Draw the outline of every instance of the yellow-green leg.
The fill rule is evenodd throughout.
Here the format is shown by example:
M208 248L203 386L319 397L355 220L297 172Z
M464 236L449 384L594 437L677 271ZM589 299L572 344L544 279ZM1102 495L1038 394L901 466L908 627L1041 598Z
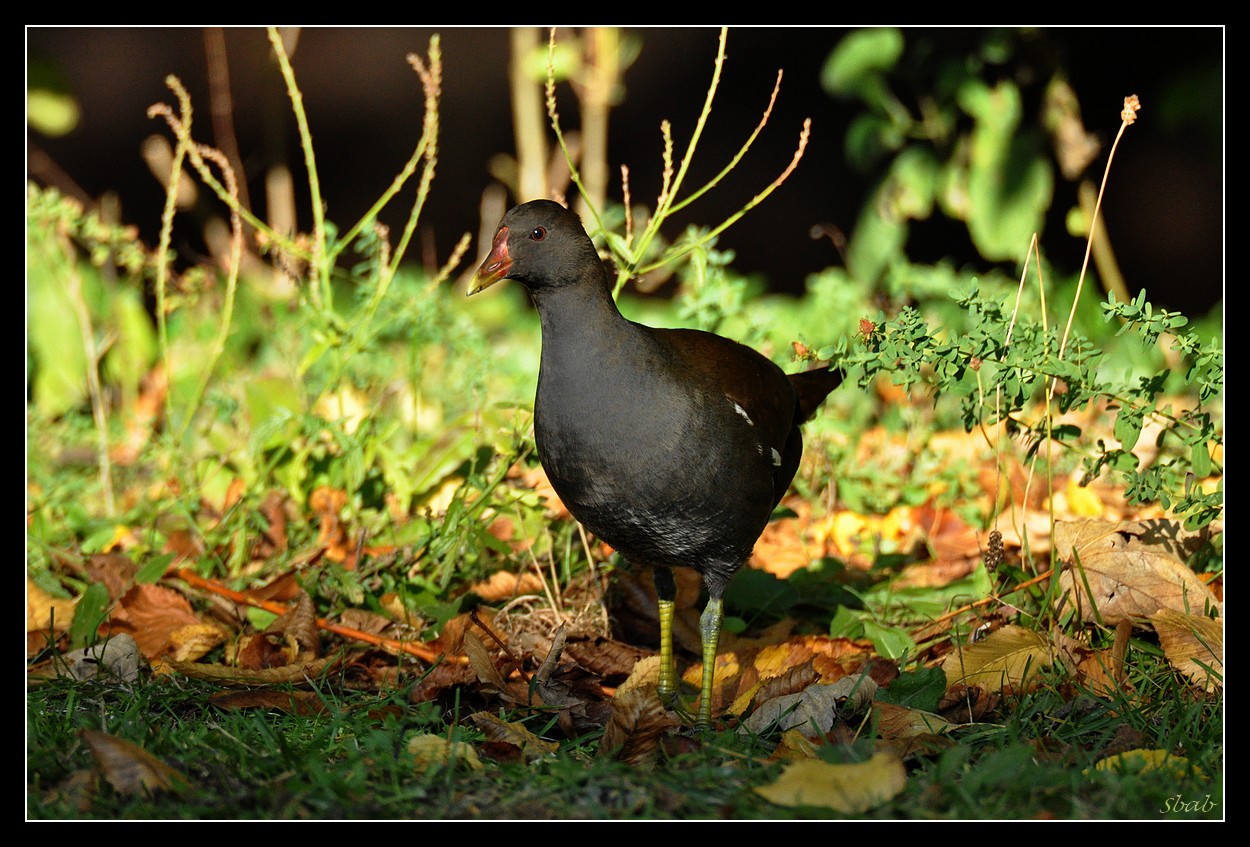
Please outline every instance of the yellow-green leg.
M678 696L672 633L674 614L676 588L671 569L660 567L653 569L653 580L657 591L660 634L660 659L661 663L658 688L661 699L666 708L681 712L680 704Z
M703 729L711 727L711 704L719 637L723 621L723 606L721 597L710 597L700 619L700 628L703 664L702 669L701 694L696 727Z
M658 567L653 569L653 579L657 590L660 633L660 669L658 689L663 705L675 712L685 721L691 717L679 697L672 636L676 588L671 569ZM700 619L700 632L703 664L700 701L694 727L699 730L711 727L711 704L719 636L723 622L723 605L721 596L710 597Z

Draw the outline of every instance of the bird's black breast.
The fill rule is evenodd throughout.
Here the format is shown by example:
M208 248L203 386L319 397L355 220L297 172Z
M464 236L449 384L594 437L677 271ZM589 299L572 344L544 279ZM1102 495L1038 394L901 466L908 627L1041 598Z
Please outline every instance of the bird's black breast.
M633 562L654 565L679 565L732 572L746 559L794 470L781 467L789 460L794 395L781 371L752 351L738 362L739 345L701 333L692 335L643 328L626 346L611 347L595 360L550 352L546 338L536 401L535 427L539 456L556 491L576 518ZM758 406L759 390L739 398L725 386L724 368L740 369L747 385L775 377L781 412ZM692 365L687 343L694 340L711 345L701 352L712 358ZM726 361L718 348L723 341L730 354Z

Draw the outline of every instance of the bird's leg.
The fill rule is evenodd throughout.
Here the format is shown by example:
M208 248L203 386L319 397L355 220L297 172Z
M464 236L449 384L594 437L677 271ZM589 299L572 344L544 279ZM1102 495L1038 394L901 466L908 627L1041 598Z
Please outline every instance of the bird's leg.
M667 567L654 567L653 572L653 581L657 592L660 635L660 659L661 663L658 688L661 699L666 708L677 710L678 702L672 632L675 605L676 587L671 569Z
M723 608L722 597L710 596L700 619L700 628L702 652L702 663L701 697L699 705L696 726L697 730L711 727L711 704L719 637L723 621Z

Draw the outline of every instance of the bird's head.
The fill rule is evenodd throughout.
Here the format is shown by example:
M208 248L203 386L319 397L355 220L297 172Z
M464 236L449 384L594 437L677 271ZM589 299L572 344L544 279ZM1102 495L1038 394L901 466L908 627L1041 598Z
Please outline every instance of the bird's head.
M604 270L592 243L576 214L557 203L549 200L535 200L514 207L503 217L496 232L490 251L470 282L467 294L472 295L506 278L517 280L531 289L571 284L584 277L588 268L602 276Z

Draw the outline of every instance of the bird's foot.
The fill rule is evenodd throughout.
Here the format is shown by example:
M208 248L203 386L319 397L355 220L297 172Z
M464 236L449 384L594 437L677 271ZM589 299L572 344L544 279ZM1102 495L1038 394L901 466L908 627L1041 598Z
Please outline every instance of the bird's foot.
M705 715L701 709L696 712L691 706L686 703L677 691L660 692L661 704L676 717L683 727L688 727L691 733L699 735L710 733L715 729L709 714Z

